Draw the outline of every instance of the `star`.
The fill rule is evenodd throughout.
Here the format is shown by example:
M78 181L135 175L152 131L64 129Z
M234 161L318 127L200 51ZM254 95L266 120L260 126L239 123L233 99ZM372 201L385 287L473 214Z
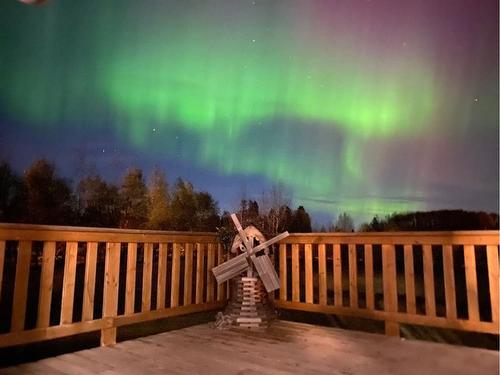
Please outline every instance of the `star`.
M252 39L252 42L256 42L256 39Z
M474 101L477 102L480 100L478 98L474 98Z
M158 129L154 128L152 130L153 132L157 132L155 131Z

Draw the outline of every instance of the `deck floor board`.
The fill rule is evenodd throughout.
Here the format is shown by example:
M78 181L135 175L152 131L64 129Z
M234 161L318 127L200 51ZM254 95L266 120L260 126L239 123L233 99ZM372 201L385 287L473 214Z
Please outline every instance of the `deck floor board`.
M104 375L127 374L236 374L240 375L263 374L327 374L331 375L398 374L421 374L426 373L464 375L473 373L488 374L499 374L499 353L495 351L396 338L392 337L284 321L276 321L270 329L253 331L240 329L218 330L205 324L122 342L113 347L100 347L0 369L0 375L17 374L100 374Z

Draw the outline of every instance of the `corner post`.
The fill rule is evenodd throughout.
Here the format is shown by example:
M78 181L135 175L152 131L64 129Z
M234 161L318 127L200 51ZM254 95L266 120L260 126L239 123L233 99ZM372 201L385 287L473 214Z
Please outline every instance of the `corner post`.
M400 324L397 322L389 321L385 321L385 334L389 336L393 336L398 337L400 336Z

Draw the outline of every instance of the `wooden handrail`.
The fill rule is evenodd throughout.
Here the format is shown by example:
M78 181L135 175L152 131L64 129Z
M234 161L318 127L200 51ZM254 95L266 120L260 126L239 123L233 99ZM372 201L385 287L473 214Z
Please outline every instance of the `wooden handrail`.
M109 242L163 242L168 236L168 241L173 242L188 242L195 238L199 242L211 242L216 241L217 237L216 233L206 232L189 232L124 229L83 227L40 225L0 223L0 241L4 240L29 241L71 241L100 242L104 241Z
M431 245L451 245L455 244L466 245L474 245L478 244L487 245L498 245L499 241L499 231L440 231L438 232L364 232L342 233L292 233L286 238L280 241L280 244L330 244L334 243L351 244L378 244L399 245L403 244L420 245L428 244Z

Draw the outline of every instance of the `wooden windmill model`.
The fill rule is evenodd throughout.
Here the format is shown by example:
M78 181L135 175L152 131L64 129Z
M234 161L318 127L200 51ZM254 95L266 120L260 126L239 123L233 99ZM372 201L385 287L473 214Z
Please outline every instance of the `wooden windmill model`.
M242 327L259 327L267 324L269 313L267 306L267 294L279 288L279 279L268 253L268 247L273 244L288 236L287 231L267 241L261 233L253 225L243 229L236 215L232 213L231 217L239 233L233 241L232 251L241 250L241 254L212 269L218 284L222 283L234 278L238 278L235 283L236 288L231 295L231 300L227 309L236 324ZM261 242L255 247L255 240ZM259 277L254 277L254 269ZM246 271L246 277L240 275Z

